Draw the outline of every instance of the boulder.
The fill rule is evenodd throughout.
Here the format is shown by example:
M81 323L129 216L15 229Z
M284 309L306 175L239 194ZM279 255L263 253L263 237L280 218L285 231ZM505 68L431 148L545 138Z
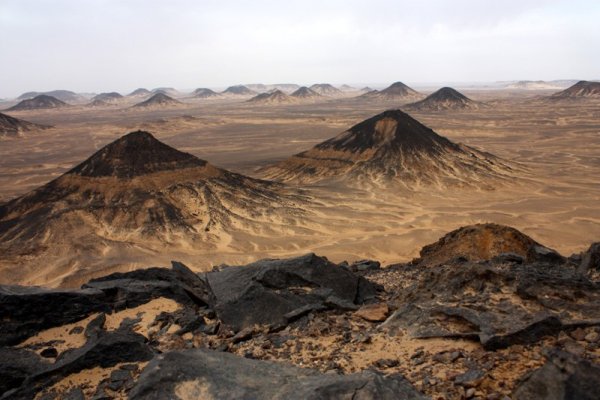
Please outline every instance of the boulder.
M445 337L477 340L488 350L504 348L517 344L533 344L548 335L556 335L561 331L569 331L581 327L600 325L600 285L591 281L570 267L550 263L512 264L475 263L467 262L460 266L452 265L431 266L417 276L415 283L396 295L395 303L398 309L381 326L394 334L399 328L407 330L412 337L421 338Z
M141 399L150 400L155 399L178 398L182 400L193 399L275 399L287 400L302 399L391 399L425 399L426 397L418 392L400 375L385 376L377 372L369 371L347 375L340 375L332 373L324 374L314 370L304 369L286 364L248 359L226 353L207 350L194 349L165 353L155 357L142 372L136 385L129 394L131 400Z
M581 262L579 268L579 272L586 273L590 271L600 271L600 242L596 242L591 245L589 249L581 254Z
M598 387L600 387L600 365L592 363L575 355L557 350L552 350L548 355L548 361L540 368L527 375L518 383L511 396L512 400L565 400L569 399L586 400L598 399Z
M347 270L313 254L282 260L264 260L241 267L230 267L208 273L206 279L214 295L212 306L220 320L236 332L254 325L268 325L275 328L284 326L291 320L311 310L327 308L356 309L361 304L374 298L376 293L376 286Z
M210 301L211 292L204 281L181 263L173 262L172 268L150 268L124 273L117 273L91 280L80 289L53 290L44 288L0 285L0 321L0 345L13 345L45 329L79 321L94 313L101 312L107 313L141 305L159 297L170 298L182 304L192 306L206 306Z
M527 263L538 262L565 263L566 259L554 250L546 247L514 228L496 224L488 223L462 227L447 234L437 241L422 248L419 259L414 262L419 264L431 266L450 262L454 260L479 261L491 260L496 257L500 260L505 259L506 262L519 262L522 257Z

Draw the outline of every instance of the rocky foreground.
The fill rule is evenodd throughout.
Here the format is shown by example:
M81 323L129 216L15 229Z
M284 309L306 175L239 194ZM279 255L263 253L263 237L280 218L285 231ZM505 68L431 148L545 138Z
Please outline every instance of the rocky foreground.
M593 244L587 252L566 258L510 227L489 224L464 227L423 248L420 258L410 263L381 268L377 261L335 264L313 254L286 260L265 260L241 267L219 266L209 273L195 274L183 264L174 261L171 268L152 268L110 275L90 281L78 290L49 290L36 287L0 286L0 395L2 399L330 399L596 399L600 376L600 243Z

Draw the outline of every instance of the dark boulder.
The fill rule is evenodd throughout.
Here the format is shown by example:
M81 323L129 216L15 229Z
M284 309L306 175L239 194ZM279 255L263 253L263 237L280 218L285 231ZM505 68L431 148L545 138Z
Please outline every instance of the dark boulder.
M133 332L120 330L109 332L100 329L97 334L90 337L85 345L80 348L68 350L60 354L55 364L51 364L42 370L29 376L15 393L11 394L12 398L33 398L35 393L41 389L47 387L71 374L96 367L106 368L114 366L120 363L148 361L155 355L147 344L144 336Z
M425 399L426 397L419 393L400 375L384 376L376 372L368 371L349 375L323 374L317 371L295 367L287 364L247 359L227 353L196 349L192 350L170 352L155 357L142 372L136 385L129 394L131 399L154 399L177 398L184 400L189 399L279 399L283 400L306 399Z
M93 280L86 284L80 290L53 290L34 287L8 286L0 286L0 321L0 345L13 345L45 329L79 321L94 313L101 312L108 313L138 306L160 297L170 298L184 305L193 306L206 306L210 301L210 290L202 279L181 263L173 262L172 268L150 268L124 273L117 273Z
M357 305L374 298L376 293L376 287L365 279L314 254L309 254L301 257L282 260L264 260L241 267L229 267L218 271L207 273L206 278L214 295L212 307L221 321L236 331L258 324L279 327L283 326L289 322L288 318L296 318L308 309L318 309L323 306L330 308L355 309Z
M517 400L594 400L599 398L598 388L600 387L600 366L572 354L557 350L553 350L548 355L548 360L545 365L524 377L513 391L512 399Z
M423 247L420 253L420 258L414 261L418 264L432 266L445 263L449 263L453 260L462 259L469 261L485 261L498 257L497 261L505 258L507 262L518 262L518 257L522 258L529 263L535 262L564 263L566 259L554 250L546 247L514 228L496 224L488 223L462 227L445 235L436 242Z
M99 278L93 279L81 287L86 288L98 289L102 291L113 300L114 307L118 309L133 307L147 302L155 298L163 297L172 299L182 304L205 306L210 302L210 290L202 279L183 264L173 261L171 269L154 267L145 269L136 270L124 273L115 273Z
M581 254L581 262L579 267L579 271L583 273L587 273L593 271L600 272L600 242L596 242L591 245L589 249Z
M530 344L538 342L542 337L582 327L600 324L600 286L569 267L550 263L517 264L469 263L458 266L452 265L430 266L419 275L414 284L396 294L395 301L397 309L382 326L394 334L399 328L407 330L410 335L417 338L432 338L437 337L470 339L479 341L488 350L505 348L515 344Z
M0 348L0 398L7 391L20 387L27 378L47 368L49 364L39 357L36 353L22 349Z
M105 293L97 289L74 290L53 290L34 287L8 286L0 286L0 322L0 346L16 344L40 331L53 327L76 322L96 312L110 312L111 304L107 300Z

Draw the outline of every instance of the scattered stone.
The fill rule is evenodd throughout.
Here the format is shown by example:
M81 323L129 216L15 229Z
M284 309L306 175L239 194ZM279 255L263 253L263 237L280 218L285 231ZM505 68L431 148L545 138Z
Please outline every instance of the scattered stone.
M387 303L377 303L364 305L358 310L353 314L370 322L379 322L384 321L387 317L389 313L389 309Z
M592 363L575 355L557 350L551 350L548 356L548 360L545 365L524 377L514 390L512 396L512 400L536 400L540 399L555 400L565 400L569 399L586 400L598 399L598 387L600 387L600 365Z
M51 347L48 347L40 352L40 355L45 358L55 358L58 356L58 352L55 348Z
M485 372L481 370L477 369L471 369L466 372L462 374L457 376L454 380L455 384L463 386L469 388L475 388L479 386L485 376Z
M380 369L386 369L395 367L399 365L400 364L399 360L395 359L380 359L374 362L374 366Z

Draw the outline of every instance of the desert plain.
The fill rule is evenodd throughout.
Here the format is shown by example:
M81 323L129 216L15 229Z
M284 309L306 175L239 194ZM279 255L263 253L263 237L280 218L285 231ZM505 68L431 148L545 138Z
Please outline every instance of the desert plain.
M588 98L573 100L547 100L554 91L466 89L462 93L488 106L475 110L409 111L410 115L440 135L507 160L515 166L515 180L482 188L438 187L434 185L419 185L409 188L383 184L358 185L332 180L306 184L286 183L290 190L307 199L304 215L280 220L267 218L254 224L220 233L210 246L175 240L168 244L153 241L131 242L126 246L105 244L102 252L104 260L90 259L82 251L73 262L73 254L56 253L53 265L62 257L69 257L60 271L42 266L27 274L17 283L53 286L77 286L95 276L152 265L163 265L176 258L196 271L208 270L219 264L242 264L265 258L283 258L313 252L336 262L375 258L385 265L408 261L417 256L422 246L461 226L489 222L513 226L538 241L566 255L583 251L600 235L600 100ZM129 132L139 130L151 132L157 139L179 150L190 153L218 167L256 178L264 178L263 168L307 149L346 130L361 121L389 109L403 108L403 103L347 95L305 103L279 104L252 104L245 99L210 99L180 98L181 104L163 108L138 109L130 107L135 99L98 108L79 105L58 109L14 111L9 115L36 123L51 125L50 129L28 132L21 137L0 139L0 201L8 201L50 181L77 165L103 146ZM8 275L0 274L1 283L14 283ZM77 276L64 279L77 269Z

